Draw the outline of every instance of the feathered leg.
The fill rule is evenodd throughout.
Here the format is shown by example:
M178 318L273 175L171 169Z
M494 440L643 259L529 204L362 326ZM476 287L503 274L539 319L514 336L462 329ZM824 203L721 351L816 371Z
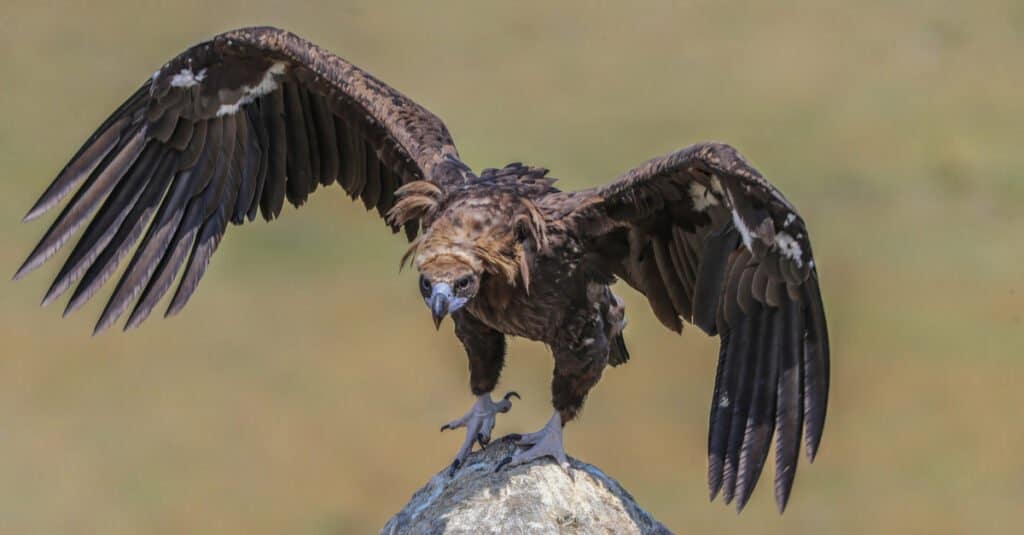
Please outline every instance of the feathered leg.
M553 457L564 468L568 469L568 460L564 447L562 432L564 425L576 417L592 387L597 384L608 361L610 347L601 321L591 321L584 326L574 342L552 346L556 363L552 383L552 400L555 411L548 423L540 431L521 436L517 443L519 448L516 453L502 462L498 467L519 465L547 456Z

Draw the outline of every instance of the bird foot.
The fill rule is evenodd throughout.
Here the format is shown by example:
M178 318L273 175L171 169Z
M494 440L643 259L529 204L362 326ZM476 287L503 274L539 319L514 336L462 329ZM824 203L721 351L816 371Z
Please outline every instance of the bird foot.
M488 393L478 396L477 400L471 408L465 415L442 426L440 430L444 431L448 429L466 428L466 439L458 451L449 470L449 476L453 475L463 463L473 447L474 442L478 442L483 449L491 440L491 433L494 427L497 413L505 413L509 411L512 404L509 398L514 397L521 399L520 394L510 390L501 400L494 402Z
M517 450L514 454L505 459L496 467L495 472L500 471L503 467L521 465L546 456L553 457L568 474L569 464L563 443L563 428L560 413L556 410L547 424L539 431L521 436L516 440Z

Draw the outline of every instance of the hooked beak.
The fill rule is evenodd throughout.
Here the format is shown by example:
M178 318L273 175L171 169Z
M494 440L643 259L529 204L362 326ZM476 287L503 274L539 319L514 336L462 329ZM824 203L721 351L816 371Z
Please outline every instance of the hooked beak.
M464 306L468 300L466 297L461 297L453 295L452 287L446 283L433 284L431 296L425 300L431 311L435 327L439 329L442 320L448 315L455 312Z
M448 313L450 304L451 291L447 284L438 284L433 287L432 294L428 301L428 306L430 307L436 330L439 329L441 322Z

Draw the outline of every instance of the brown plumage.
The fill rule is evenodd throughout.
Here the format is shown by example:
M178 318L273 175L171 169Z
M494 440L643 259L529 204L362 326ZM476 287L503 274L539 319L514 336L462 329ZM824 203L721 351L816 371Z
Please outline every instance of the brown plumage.
M17 273L17 279L42 264L86 226L43 301L47 304L75 286L66 311L73 311L95 294L132 249L136 249L95 327L98 333L129 311L126 328L139 326L182 274L166 314L179 312L193 293L228 225L278 217L285 200L299 207L313 191L336 182L350 196L381 215L394 232L403 229L411 243L406 259L420 271L420 289L438 324L449 313L470 360L472 392L489 400L504 363L506 335L520 336L548 344L556 360L551 392L556 413L548 431L523 437L532 450L562 458L560 425L574 418L606 367L630 359L623 338L624 306L609 287L618 278L645 295L657 320L676 332L689 322L722 339L708 441L710 491L744 507L758 479L774 436L776 443L775 496L782 511L791 490L802 434L810 460L817 454L825 418L829 381L828 337L817 274L805 223L792 205L731 147L717 143L698 144L646 162L603 187L573 192L559 191L545 169L516 164L475 174L460 158L446 127L436 116L362 70L293 34L272 28L251 28L225 33L189 49L163 66L95 132L25 216L32 220L75 193ZM509 410L505 402L479 405L492 416L482 424L467 416L448 427L477 425L467 444L488 442L494 413Z

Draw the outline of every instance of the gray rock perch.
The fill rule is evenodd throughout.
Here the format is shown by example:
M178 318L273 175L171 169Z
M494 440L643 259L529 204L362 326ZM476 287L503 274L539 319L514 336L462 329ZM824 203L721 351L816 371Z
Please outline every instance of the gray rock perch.
M574 534L606 533L623 534L668 534L672 533L640 507L621 485L594 466L571 458L569 474L551 458L494 472L499 463L514 451L514 443L506 437L493 442L485 449L470 454L463 466L450 478L447 467L437 474L421 489L415 493L409 503L385 525L381 532L385 535L412 534L481 534L485 533Z

